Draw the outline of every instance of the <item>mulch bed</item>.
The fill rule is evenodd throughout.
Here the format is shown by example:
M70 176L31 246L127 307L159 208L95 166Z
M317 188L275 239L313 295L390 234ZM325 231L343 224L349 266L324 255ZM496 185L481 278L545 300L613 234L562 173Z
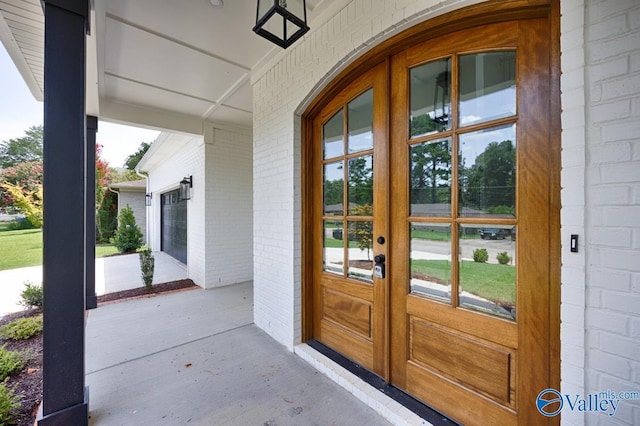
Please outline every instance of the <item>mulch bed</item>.
M22 351L28 358L28 362L21 372L10 377L7 384L21 400L21 408L15 419L15 424L19 426L29 426L33 425L37 415L37 411L42 397L42 357L43 353L42 334L27 340L16 341L0 337L0 347L5 346L7 350ZM159 294L198 288L191 279L186 279L155 285L149 290L144 287L121 291L98 296L98 305L145 297L153 297ZM38 315L43 311L39 309L32 309L14 313L0 317L0 327L16 319Z

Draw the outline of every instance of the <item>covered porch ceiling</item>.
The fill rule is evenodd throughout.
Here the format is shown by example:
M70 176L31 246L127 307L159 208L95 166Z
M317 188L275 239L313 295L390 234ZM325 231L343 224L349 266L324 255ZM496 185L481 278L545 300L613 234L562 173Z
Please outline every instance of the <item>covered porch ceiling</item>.
M95 0L91 18L91 34L87 40L87 114L96 116L103 120L163 130L201 134L204 120L248 127L252 125L253 101L250 81L252 75L280 53L281 49L252 32L256 14L256 0L225 0L223 6L214 6L210 0L183 1L179 0ZM44 46L44 18L40 0L0 0L0 38L35 98L43 100ZM342 7L346 0L306 0L309 26L328 10Z

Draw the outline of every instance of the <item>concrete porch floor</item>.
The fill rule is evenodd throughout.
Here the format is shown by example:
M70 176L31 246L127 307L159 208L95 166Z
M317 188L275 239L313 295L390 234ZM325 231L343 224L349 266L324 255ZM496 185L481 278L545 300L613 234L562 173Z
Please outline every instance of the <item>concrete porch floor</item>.
M289 352L253 324L252 287L251 282L210 290L193 290L101 306L89 312L86 331L86 382L90 389L90 424L95 426L112 425L268 425L384 425L389 423L355 396L317 370L299 356Z

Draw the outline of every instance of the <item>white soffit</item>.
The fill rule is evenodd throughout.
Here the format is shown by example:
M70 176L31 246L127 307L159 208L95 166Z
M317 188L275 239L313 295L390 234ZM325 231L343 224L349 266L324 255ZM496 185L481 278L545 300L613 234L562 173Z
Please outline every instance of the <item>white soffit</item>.
M180 0L94 0L95 11L92 15L92 35L88 38L87 69L87 112L102 119L161 129L193 132L198 121L220 121L251 128L253 105L250 77L256 69L282 50L253 32L257 0L227 0L222 7L213 7L209 0L195 0L187 2ZM36 100L43 100L44 48L44 18L40 0L0 0L0 37ZM312 22L314 16L337 0L309 0L307 4L308 18ZM168 123L166 127L157 123Z
M39 101L43 101L44 75L44 17L39 0L0 0L0 38L9 54L35 99Z

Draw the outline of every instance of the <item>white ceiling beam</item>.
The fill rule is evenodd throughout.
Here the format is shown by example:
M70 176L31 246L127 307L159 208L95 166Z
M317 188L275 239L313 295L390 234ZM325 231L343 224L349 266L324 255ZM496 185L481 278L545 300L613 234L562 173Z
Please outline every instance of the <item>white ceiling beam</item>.
M184 92L178 91L164 87L145 82L130 78L111 72L105 71L103 75L126 81L142 86L156 89L164 92L173 94L212 104L217 103L213 100L209 99L188 94Z
M100 99L100 118L108 121L140 127L198 135L203 135L203 120L199 117L180 113L173 111L162 110L146 106L127 104L109 99Z

